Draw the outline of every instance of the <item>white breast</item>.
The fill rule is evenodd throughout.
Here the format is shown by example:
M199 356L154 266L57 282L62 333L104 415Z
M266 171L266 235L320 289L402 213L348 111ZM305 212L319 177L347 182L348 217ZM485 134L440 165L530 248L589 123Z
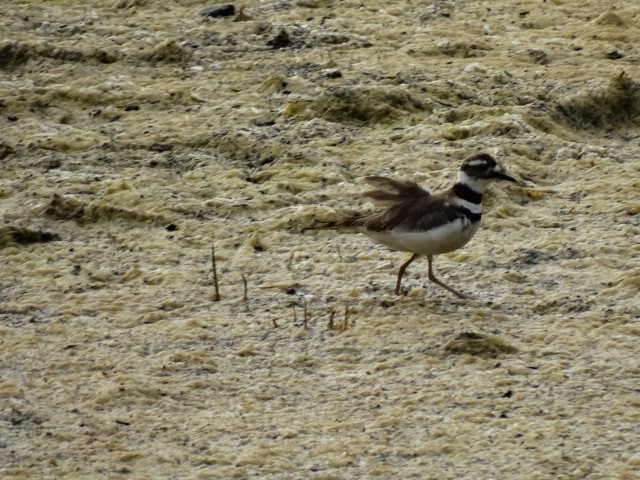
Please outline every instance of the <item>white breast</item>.
M369 231L364 229L360 230L378 243L382 244L393 250L404 251L427 255L435 255L450 252L464 246L478 230L480 222L472 223L466 218L459 218L454 221L426 231L410 231L395 229L389 231L379 232Z

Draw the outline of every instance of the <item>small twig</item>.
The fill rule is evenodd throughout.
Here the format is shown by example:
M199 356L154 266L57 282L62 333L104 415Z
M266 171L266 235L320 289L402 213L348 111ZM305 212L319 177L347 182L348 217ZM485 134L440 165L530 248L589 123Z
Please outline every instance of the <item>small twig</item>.
M349 325L349 307L347 304L345 307L345 311L344 316L342 329L343 331L348 329Z
M242 274L242 278L244 289L243 300L246 301L248 300L248 293L247 280L244 274Z
M293 307L293 320L294 326L297 322L297 315L295 305Z
M219 288L217 274L215 254L215 247L212 243L211 252L212 266L213 274L213 278L214 288L215 292L213 297L213 301L220 301L221 297L219 292Z
M328 328L329 330L333 330L334 328L334 321L335 313L336 313L333 307L331 307L330 310L330 316L328 324Z
M273 320L272 318L273 328L278 328L278 325L275 318Z
M290 254L289 260L287 264L287 269L290 270L292 269L292 266L294 258L294 254L293 250Z

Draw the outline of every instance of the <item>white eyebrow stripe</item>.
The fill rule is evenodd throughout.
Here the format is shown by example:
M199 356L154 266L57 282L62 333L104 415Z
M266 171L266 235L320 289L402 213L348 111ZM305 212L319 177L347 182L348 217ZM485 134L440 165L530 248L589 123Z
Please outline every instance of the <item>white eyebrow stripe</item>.
M486 161L484 160L473 160L469 162L468 163L469 166L473 166L486 165Z

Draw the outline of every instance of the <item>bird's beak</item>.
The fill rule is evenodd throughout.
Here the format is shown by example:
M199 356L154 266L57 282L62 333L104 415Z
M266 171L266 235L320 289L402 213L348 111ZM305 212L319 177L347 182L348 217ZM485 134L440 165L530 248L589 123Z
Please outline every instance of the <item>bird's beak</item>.
M511 181L512 182L517 183L517 180L510 176L502 172L503 171L494 170L491 175L491 177L495 179Z

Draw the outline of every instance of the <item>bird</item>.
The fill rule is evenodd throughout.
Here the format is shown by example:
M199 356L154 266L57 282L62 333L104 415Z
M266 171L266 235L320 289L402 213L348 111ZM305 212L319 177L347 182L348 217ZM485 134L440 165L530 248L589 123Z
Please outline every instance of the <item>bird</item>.
M376 189L363 193L364 197L372 200L375 206L386 208L381 212L354 216L313 228L353 229L366 235L375 242L395 251L411 252L411 256L399 269L394 294L400 295L402 279L408 266L420 256L426 256L428 261L428 277L430 281L444 288L460 298L467 299L471 298L448 285L436 277L433 270L433 256L458 250L466 245L479 229L482 212L482 193L492 180L502 180L517 183L516 179L507 174L490 154L478 153L464 160L457 173L456 181L452 187L436 195L414 182L378 176L365 176L364 181Z

